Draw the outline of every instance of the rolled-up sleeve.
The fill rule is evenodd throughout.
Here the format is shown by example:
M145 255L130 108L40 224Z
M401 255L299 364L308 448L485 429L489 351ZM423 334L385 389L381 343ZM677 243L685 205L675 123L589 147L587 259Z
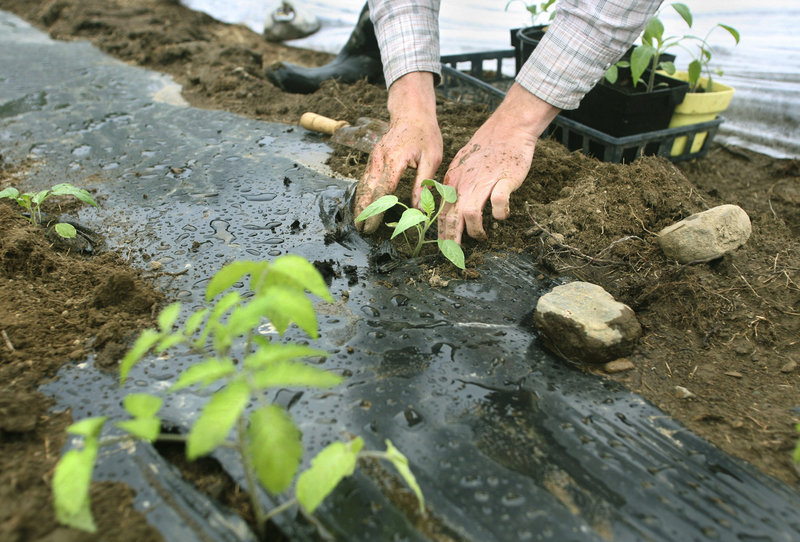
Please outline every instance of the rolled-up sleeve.
M602 78L606 70L621 57L643 30L648 20L658 9L663 0L560 0L552 23L542 39L517 75L516 81L539 98L556 107L563 109L576 109L584 95Z
M380 49L387 88L398 78L410 72L421 71L433 72L438 83L441 75L438 16L439 15L440 0L369 0L370 14Z

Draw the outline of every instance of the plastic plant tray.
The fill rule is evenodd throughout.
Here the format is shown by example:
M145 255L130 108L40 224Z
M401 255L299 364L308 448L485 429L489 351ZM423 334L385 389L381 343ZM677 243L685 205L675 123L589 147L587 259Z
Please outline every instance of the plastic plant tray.
M720 125L725 119L721 116L707 122L619 137L615 137L559 115L545 131L545 135L560 142L571 150L579 150L604 162L630 162L643 155L663 156L674 162L698 158L706 155ZM493 111L505 96L505 91L514 80L510 77L501 75L502 61L507 58L514 58L514 49L442 56L442 81L437 90L443 96L453 101L484 104ZM495 60L497 64L494 76L487 80L480 79L484 73L483 63L487 60ZM671 156L673 142L680 137L687 137L684 153ZM695 137L708 133L702 146L697 152L689 152ZM469 62L469 74L457 68Z

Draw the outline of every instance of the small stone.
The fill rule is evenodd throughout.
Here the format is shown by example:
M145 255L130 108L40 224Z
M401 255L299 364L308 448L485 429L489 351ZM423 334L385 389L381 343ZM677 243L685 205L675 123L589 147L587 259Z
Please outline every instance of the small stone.
M694 214L676 223L661 230L658 234L658 243L666 256L682 263L697 263L706 262L720 257L742 246L749 238L752 229L749 217L741 207L734 205L721 205L700 213Z
M783 373L789 373L794 372L797 367L797 362L794 360L790 360L790 361L783 365L780 370Z
M605 372L610 374L628 371L634 369L635 367L634 363L630 360L626 358L619 358L619 359L609 362L603 365L603 369Z
M79 349L74 350L68 354L68 359L72 361L77 361L83 359L86 355L84 350L81 348L77 348Z
M683 399L692 398L696 395L686 388L682 386L675 386L675 391L678 398Z
M586 363L604 363L630 355L642 332L641 327L632 309L626 305L615 300L612 295L599 286L591 283L577 281L556 287L538 300L534 316L534 321L541 334L542 341L547 348L566 359Z
M163 265L161 262L155 260L150 262L150 269L156 271L161 269Z

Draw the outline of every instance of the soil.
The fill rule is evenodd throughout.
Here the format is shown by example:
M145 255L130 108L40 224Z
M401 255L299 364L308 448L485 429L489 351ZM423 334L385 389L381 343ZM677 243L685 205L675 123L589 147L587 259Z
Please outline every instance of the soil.
M602 163L547 140L541 140L527 181L513 196L511 217L503 222L487 221L488 242L464 241L469 277L478 276L476 265L487 251L530 252L539 262L542 276L564 276L596 283L635 310L645 332L625 371L616 372L610 367L581 367L624 384L724 451L797 488L800 477L790 459L800 415L797 391L800 355L800 161L776 159L744 149L716 144L706 157L677 165L650 156L625 165ZM139 329L150 324L163 298L121 255L100 251L91 256L57 249L7 201L0 206L0 333L0 537L4 540L156 540L161 538L132 508L130 490L118 484L96 483L92 490L100 532L94 539L57 526L51 507L49 485L70 418L69 412L51 412L49 400L35 390L64 363L84 359L91 351L109 367ZM86 39L118 59L174 75L192 106L227 110L258 119L295 124L305 110L354 122L361 115L387 119L385 89L360 82L350 86L328 83L311 96L284 94L264 79L264 68L279 59L310 66L322 65L333 56L271 43L243 26L223 24L168 0L0 0L0 8L21 16L61 40ZM707 264L680 265L663 257L656 244L654 232L689 215L724 203L740 205L751 217L753 232L747 244L733 253ZM443 169L489 113L480 106L440 100L439 119L445 140ZM0 187L54 184L58 180L38 178L35 165L0 162ZM329 165L341 175L359 179L366 165L366 154L336 146ZM239 492L229 480L223 492L212 464L192 478L218 495ZM420 273L457 274L450 265Z

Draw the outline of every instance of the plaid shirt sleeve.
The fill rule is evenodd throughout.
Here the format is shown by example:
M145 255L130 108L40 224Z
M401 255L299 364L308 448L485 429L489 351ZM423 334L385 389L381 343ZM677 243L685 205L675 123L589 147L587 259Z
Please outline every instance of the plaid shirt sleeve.
M440 0L369 0L369 8L380 50L387 88L398 78L410 72L421 71L433 72L437 85L441 75L438 20Z
M516 80L519 84L544 101L561 109L576 109L583 97L603 76L606 70L621 57L643 30L648 20L657 10L663 0L560 0L557 5L555 17L544 36L518 74Z

